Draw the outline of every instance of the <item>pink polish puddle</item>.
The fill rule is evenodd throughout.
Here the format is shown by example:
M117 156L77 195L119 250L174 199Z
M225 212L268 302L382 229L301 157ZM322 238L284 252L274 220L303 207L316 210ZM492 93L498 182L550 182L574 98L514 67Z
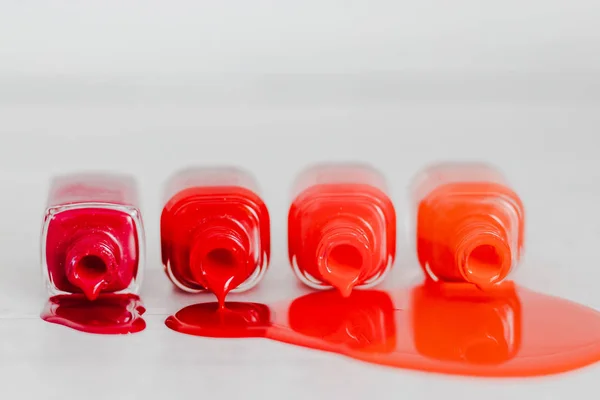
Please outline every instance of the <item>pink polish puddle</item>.
M49 299L41 315L42 320L61 325L84 332L98 334L126 334L139 332L145 329L146 324L142 316L146 311L138 296L130 294L103 294L93 301L88 300L83 294L57 295Z

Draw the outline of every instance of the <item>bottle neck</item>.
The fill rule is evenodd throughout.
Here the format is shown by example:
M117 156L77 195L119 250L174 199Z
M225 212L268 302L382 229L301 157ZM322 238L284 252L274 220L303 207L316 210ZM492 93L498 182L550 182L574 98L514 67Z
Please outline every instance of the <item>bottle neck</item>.
M68 281L75 286L81 289L86 297L90 300L95 300L101 292L110 282L113 275L117 272L120 261L120 248L114 239L105 233L97 232L93 232L80 236L72 242L67 251L65 262L65 271Z
M466 281L483 288L491 286L502 281L508 274L512 267L512 253L506 230L495 220L490 217L486 218L469 219L459 225L451 239L451 249L454 255L459 274Z
M216 295L221 306L224 306L224 299L227 293L245 281L253 271L249 268L250 250L250 241L247 233L241 226L225 221L221 221L199 229L194 236L191 244L189 261L191 274L198 284L211 291Z
M320 232L320 239L316 248L318 269L323 279L339 290L344 297L349 296L353 288L360 283L372 268L373 262L372 234L364 226L360 221L341 217L335 218L324 225Z

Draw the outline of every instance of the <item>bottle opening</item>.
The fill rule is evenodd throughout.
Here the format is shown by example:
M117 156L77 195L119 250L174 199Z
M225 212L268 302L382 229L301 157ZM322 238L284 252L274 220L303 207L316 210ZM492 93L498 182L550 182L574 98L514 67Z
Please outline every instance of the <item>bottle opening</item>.
M199 284L216 295L221 308L223 308L226 295L246 280L250 274L248 271L248 254L244 247L234 240L227 236L220 236L218 235L209 240L198 240L194 248L191 253L190 260L191 273Z
M363 251L353 244L341 243L332 246L324 255L320 262L319 269L325 280L338 289L344 298L349 296L353 288L357 283L364 268L365 261Z
M119 249L114 240L101 233L91 233L80 238L71 244L65 258L65 272L70 283L79 288L86 296L90 300L95 300L103 289L109 285L113 279L118 279L115 273L119 267Z
M332 248L327 259L327 268L333 273L340 274L338 275L353 277L359 274L363 264L363 258L361 252L354 246L347 244L340 244Z
M465 270L467 274L467 277L475 283L489 284L495 282L502 273L504 264L504 258L500 251L495 246L487 244L477 245L467 256L466 259Z
M203 262L206 268L211 269L215 268L224 269L234 269L237 265L237 261L234 255L230 250L223 248L217 248L208 252Z
M107 265L103 259L95 255L86 255L80 259L76 266L76 273L80 278L84 280L95 281L99 280L107 273L108 269Z

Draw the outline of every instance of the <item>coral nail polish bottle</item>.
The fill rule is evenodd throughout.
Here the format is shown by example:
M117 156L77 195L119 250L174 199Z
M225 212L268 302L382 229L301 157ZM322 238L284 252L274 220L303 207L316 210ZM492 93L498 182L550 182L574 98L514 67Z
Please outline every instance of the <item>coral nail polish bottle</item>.
M134 179L128 176L105 174L79 174L57 177L52 181L42 232L42 266L47 288L52 295L82 293L90 300L94 300L102 293L137 293L143 271L145 238L141 216L138 206L137 193Z
M395 256L396 244L396 219L394 207L386 192L385 180L378 172L368 166L349 164L338 165L318 165L301 174L295 186L294 197L288 216L288 243L289 257L294 271L300 280L309 286L318 289L337 288L343 296L349 296L354 287L370 287L380 282L391 267Z
M451 282L467 282L485 288L502 282L515 267L520 259L523 245L524 221L524 207L518 195L513 191L499 172L487 165L475 163L446 163L433 166L427 169L416 179L413 191L416 209L416 226L417 250L419 261L427 276L434 281Z
M171 178L166 190L167 200L161 218L161 236L162 258L167 275L178 288L188 292L197 292L208 290L214 293L222 307L227 293L231 291L245 291L257 284L267 270L270 253L270 223L268 209L257 193L256 184L250 175L240 170L231 168L217 168L213 169L191 168L180 172Z

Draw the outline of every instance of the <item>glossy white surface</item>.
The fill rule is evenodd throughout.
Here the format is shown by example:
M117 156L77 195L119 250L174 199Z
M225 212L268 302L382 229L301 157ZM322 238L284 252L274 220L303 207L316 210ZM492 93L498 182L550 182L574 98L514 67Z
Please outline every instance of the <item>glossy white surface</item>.
M600 35L600 9L594 1L507 1L489 5L479 1L363 2L320 1L288 2L178 2L106 1L93 6L82 2L5 2L0 5L0 172L2 218L0 228L0 398L88 399L231 398L445 398L470 399L599 398L600 364L564 375L524 380L495 380L452 377L378 367L337 356L259 339L217 340L178 335L162 325L165 317L182 306L210 297L177 294L160 269L158 221L163 182L177 169L190 165L239 164L257 176L273 220L273 263L263 282L253 292L233 297L263 301L285 299L301 293L286 259L286 215L290 189L296 174L313 162L358 160L371 163L386 174L401 224L409 220L407 189L413 176L428 163L448 159L489 161L500 167L521 195L527 208L527 255L515 278L526 286L600 309L598 246L600 239ZM45 300L39 264L39 234L50 175L82 169L124 171L139 177L147 235L149 261L142 292L147 308L147 330L128 337L93 336L43 322L38 316ZM408 235L401 229L399 259L387 286L398 286L417 281L420 275Z

